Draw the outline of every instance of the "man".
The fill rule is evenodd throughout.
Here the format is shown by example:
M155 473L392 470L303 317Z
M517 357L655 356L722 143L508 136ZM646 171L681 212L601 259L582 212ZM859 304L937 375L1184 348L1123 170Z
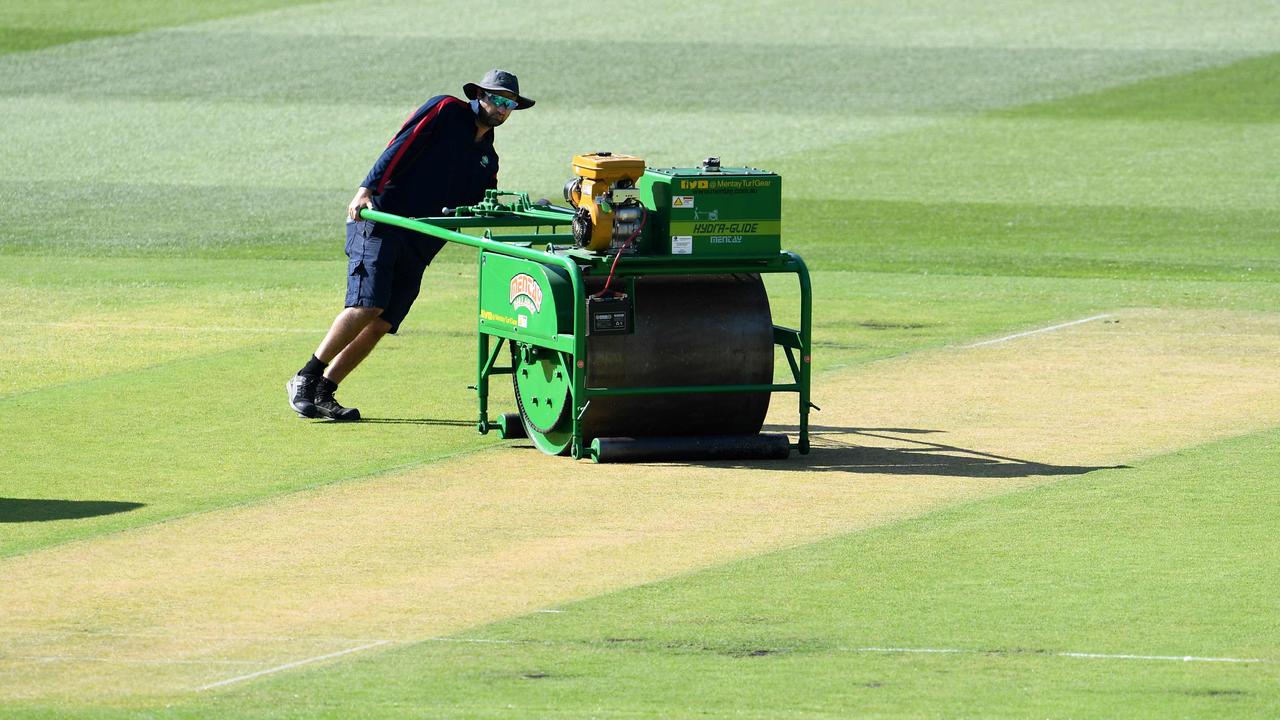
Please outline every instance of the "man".
M395 333L419 292L423 271L446 242L419 233L360 219L358 213L366 207L407 217L439 216L444 208L477 203L486 189L497 187L498 157L493 148L493 128L503 124L514 110L533 107L534 101L520 95L517 77L508 72L494 69L478 83L465 83L463 90L470 103L448 95L435 96L419 108L401 128L373 166L348 207L346 253L349 258L345 309L339 313L312 357L286 385L290 406L301 417L348 421L360 419L359 409L342 407L334 396L340 382L364 360L386 333Z

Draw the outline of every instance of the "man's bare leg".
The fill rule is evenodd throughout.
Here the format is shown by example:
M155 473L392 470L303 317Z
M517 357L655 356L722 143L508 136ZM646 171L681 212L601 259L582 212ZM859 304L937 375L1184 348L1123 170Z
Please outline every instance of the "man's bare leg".
M359 411L353 408L344 408L337 403L333 395L338 383L365 358L390 327L386 321L379 319L382 308L362 307L348 307L337 315L313 357L301 371L286 383L286 391L291 408L303 418L324 417L335 420L359 420Z
M391 324L380 318L375 318L369 323L351 340L344 347L330 362L323 376L335 384L339 383L365 359L377 344L391 329Z
M347 307L336 316L329 330L315 352L315 357L324 363L332 363L339 354L365 329L378 319L384 309L371 307ZM354 368L352 364L347 372ZM385 325L385 321L380 321ZM367 349L364 354L368 354Z

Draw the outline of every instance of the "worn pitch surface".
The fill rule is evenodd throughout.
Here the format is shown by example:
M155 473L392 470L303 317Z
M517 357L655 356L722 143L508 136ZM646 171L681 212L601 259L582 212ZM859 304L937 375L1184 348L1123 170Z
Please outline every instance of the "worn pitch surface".
M361 647L365 652L459 631L485 622L758 553L889 522L950 504L1114 466L1153 454L1280 424L1280 387L1274 383L1274 358L1280 354L1280 315L1126 310L1087 323L986 345L924 352L825 375L817 391L814 452L786 463L605 466L548 457L520 445L467 455L405 472L357 480L0 560L0 700L97 697L127 704L152 696L188 693L218 682ZM777 429L794 428L794 410L777 400L769 422Z

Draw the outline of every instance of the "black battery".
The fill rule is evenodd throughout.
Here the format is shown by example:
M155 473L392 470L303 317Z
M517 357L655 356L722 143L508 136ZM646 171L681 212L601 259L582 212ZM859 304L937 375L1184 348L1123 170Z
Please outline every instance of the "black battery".
M628 334L633 333L633 317L631 296L619 293L608 297L588 296L587 301L587 335Z

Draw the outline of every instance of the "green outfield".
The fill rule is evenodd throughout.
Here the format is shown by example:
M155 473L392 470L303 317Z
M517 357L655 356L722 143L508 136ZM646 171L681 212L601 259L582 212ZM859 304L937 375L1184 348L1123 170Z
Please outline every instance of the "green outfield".
M1268 717L1280 714L1280 539L1280 383L1280 9L1264 0L1198 4L1012 1L663 3L604 17L567 4L115 1L0 5L0 518L0 716L21 718L214 717ZM815 287L815 451L784 463L599 467L474 432L475 271L472 250L448 247L431 267L417 308L340 392L369 421L345 426L299 420L285 407L283 388L342 304L344 207L392 132L429 95L454 93L495 65L510 68L537 105L498 130L502 187L558 199L573 154L601 150L638 154L654 165L689 165L709 156L778 172L784 180L783 245L807 259ZM779 321L790 321L794 282L769 282ZM776 401L768 425L794 433L795 409Z

